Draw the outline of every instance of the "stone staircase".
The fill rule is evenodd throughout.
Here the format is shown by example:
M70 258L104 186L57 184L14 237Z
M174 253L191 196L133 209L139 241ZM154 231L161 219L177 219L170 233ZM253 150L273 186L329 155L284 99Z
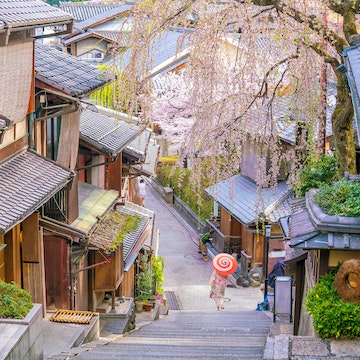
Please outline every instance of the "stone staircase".
M217 359L262 360L271 323L271 319L263 312L253 311L203 311L178 310L172 311L167 315L136 330L118 337L113 341L102 345L92 343L84 344L81 348L73 349L72 355L68 354L67 359L84 359L88 360L103 359L132 359L136 360L147 359Z

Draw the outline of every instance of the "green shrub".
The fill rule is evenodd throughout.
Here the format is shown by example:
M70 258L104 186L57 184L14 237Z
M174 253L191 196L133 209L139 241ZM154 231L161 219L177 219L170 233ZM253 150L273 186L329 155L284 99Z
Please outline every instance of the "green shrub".
M331 185L325 185L321 186L318 192L314 196L314 200L322 209L326 213L330 215L338 216L353 217L360 217L360 182L348 181L343 180Z
M33 306L31 297L29 293L22 289L15 283L6 283L0 279L0 318L23 319L28 313Z
M331 184L337 178L338 170L336 160L333 156L322 155L318 158L309 160L305 165L300 171L300 176L299 183L297 184L295 189L298 196L304 196L309 189L321 187L324 184Z
M155 282L156 289L155 290L155 294L158 295L164 295L163 283L165 278L164 275L164 270L165 262L163 257L159 255L152 255L152 270Z
M204 189L210 185L210 180L203 176L197 184L192 183L190 170L186 168L180 168L177 166L162 166L157 168L157 179L162 186L170 186L173 190L175 195L179 197L182 201L186 203L189 207L200 219L205 220L209 218L212 212L213 201L208 198L204 192Z
M345 338L352 339L360 336L360 303L353 303L343 302L338 296L334 287L334 280L337 269L336 269L321 277L317 285L312 290L306 298L306 306L308 313L313 315L314 328L321 338Z

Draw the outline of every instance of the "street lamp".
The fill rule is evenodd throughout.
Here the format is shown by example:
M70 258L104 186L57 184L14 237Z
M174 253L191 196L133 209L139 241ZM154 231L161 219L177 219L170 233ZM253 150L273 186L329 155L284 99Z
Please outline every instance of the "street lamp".
M265 224L264 237L265 235L265 271L264 290L264 301L267 301L268 287L268 266L269 246L269 239L271 236L272 225L270 224Z

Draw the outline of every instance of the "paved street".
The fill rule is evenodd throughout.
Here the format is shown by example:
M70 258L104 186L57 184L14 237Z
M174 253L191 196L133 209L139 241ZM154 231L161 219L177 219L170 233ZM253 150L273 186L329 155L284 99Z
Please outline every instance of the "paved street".
M210 287L208 283L212 271L211 258L208 263L203 261L201 254L198 253L198 231L190 226L179 214L173 206L166 204L149 185L147 185L146 190L145 207L155 212L155 221L158 228L159 242L159 255L163 256L165 260L165 280L164 287L165 291L173 291L178 299L183 310L211 310L215 309L214 301L209 298ZM247 288L239 287L237 288L228 286L226 290L226 296L232 300L225 304L227 310L255 310L258 303L262 301L263 295L260 288Z

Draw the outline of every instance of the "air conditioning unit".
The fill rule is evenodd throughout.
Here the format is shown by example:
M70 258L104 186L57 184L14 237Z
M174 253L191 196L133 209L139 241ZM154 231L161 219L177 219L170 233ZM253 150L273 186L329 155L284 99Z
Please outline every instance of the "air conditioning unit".
M102 53L100 52L96 52L95 55L96 58L102 58Z

